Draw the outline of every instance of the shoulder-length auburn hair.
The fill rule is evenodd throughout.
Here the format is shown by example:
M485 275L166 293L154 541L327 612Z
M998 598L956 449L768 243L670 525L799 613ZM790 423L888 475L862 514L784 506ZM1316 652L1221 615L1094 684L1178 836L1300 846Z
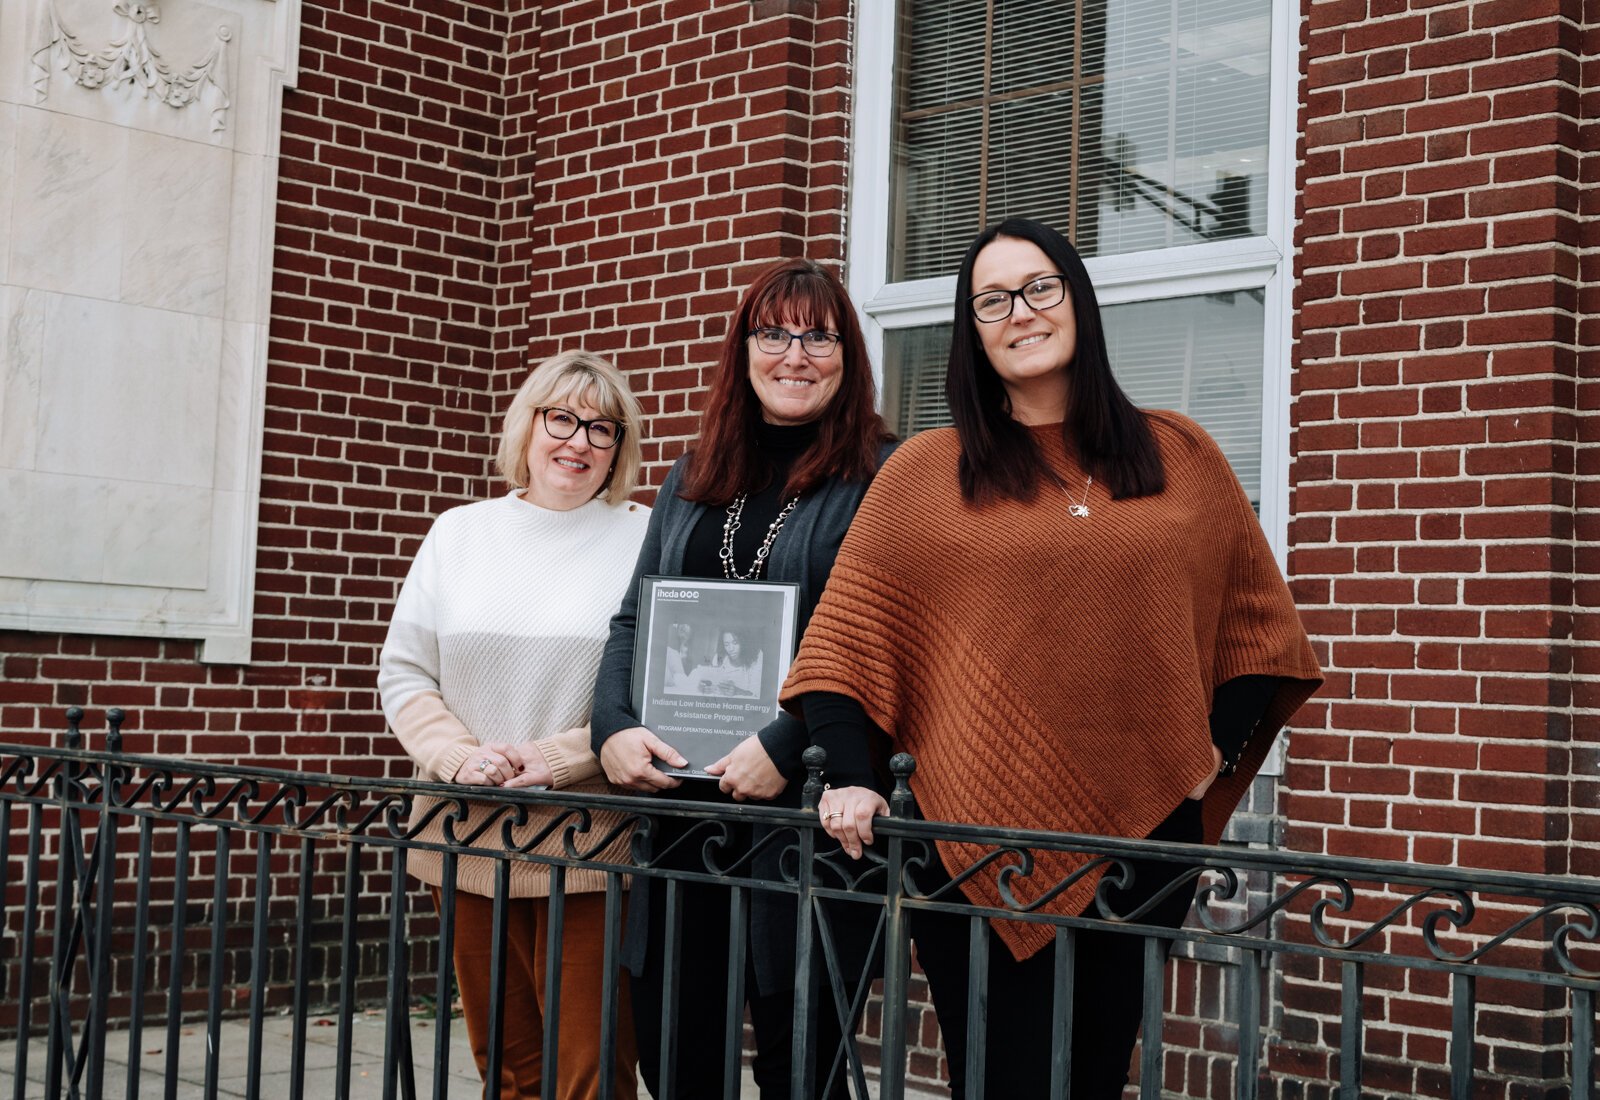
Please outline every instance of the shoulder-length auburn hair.
M1043 461L1027 427L1012 417L1005 385L985 354L969 304L973 291L973 268L979 252L998 237L1022 240L1038 245L1065 278L1076 323L1076 352L1069 366L1070 386L1063 435L1069 453L1075 453L1086 472L1106 485L1116 499L1161 493L1166 481L1159 446L1143 415L1124 393L1111 372L1097 298L1083 261L1065 237L1041 223L1014 217L984 229L968 248L958 271L952 339L946 379L946 396L960 440L959 479L964 500L980 502L996 498L1031 499L1037 491Z
M806 258L782 260L759 273L745 292L730 320L713 374L697 440L690 451L680 497L713 506L725 505L741 493L758 491L770 481L773 472L756 445L756 433L762 421L762 407L749 379L749 337L756 328L771 325L831 329L839 334L842 364L839 388L821 414L817 441L792 465L783 494L800 495L832 476L865 482L875 473L879 443L892 437L876 409L876 391L862 332L852 303L838 278L828 269Z

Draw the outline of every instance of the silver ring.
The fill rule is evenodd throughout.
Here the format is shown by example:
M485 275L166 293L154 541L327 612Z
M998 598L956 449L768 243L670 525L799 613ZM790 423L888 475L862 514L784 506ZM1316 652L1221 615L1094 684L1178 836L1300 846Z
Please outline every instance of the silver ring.
M835 811L826 815L826 820L831 820L837 818L841 818L845 816L843 812L839 811Z
M485 773L491 765L491 763L488 758L481 758L476 765L476 770L481 773Z

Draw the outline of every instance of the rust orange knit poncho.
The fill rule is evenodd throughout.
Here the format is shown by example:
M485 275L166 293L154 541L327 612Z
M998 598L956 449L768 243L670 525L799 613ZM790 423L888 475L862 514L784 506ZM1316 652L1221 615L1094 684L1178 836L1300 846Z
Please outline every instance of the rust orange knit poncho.
M1206 840L1214 843L1259 767L1275 734L1322 680L1317 661L1251 506L1219 449L1202 428L1174 412L1148 412L1166 469L1166 490L1153 496L1114 501L1098 482L1087 492L1088 517L1067 515L1083 496L1086 475L1062 444L1060 424L1035 428L1034 439L1067 491L1045 478L1033 502L1006 500L977 507L962 501L957 481L958 439L952 428L923 433L904 444L878 474L851 527L783 691L786 703L814 690L850 695L919 764L911 786L928 819L1136 838L1148 835L1214 767L1208 720L1214 687L1246 673L1285 678L1233 776L1217 780L1205 799ZM1014 894L1031 899L1085 862L1071 853L1039 853L1030 883L1013 883ZM1052 939L1050 927L1004 920L996 928L1016 958L1027 958ZM1051 912L1078 914L1093 900L1092 876L1047 904ZM976 904L1002 905L993 873L962 887ZM984 855L976 845L939 844L952 872Z

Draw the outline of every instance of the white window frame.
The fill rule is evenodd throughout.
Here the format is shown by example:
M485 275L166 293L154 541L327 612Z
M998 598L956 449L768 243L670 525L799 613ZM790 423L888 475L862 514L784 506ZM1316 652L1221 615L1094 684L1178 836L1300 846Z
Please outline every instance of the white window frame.
M1297 89L1298 6L1287 0L1271 0L1270 108L1265 235L1085 259L1102 306L1240 290L1263 290L1264 306L1260 520L1281 568L1287 563L1290 365L1292 338L1292 271L1294 118ZM876 0L858 5L848 240L847 286L860 313L881 393L884 338L886 331L951 322L955 275L892 283L888 279L894 78L898 0Z

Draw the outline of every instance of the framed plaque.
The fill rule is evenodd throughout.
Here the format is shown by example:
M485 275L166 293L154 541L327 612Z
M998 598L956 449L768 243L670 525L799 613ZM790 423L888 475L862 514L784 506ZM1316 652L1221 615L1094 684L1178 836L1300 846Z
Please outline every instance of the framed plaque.
M674 768L657 759L657 767L672 774L707 777L704 769L779 716L778 691L787 675L796 649L799 587L796 583L648 576L640 581L631 699L640 722L689 760L688 767Z

